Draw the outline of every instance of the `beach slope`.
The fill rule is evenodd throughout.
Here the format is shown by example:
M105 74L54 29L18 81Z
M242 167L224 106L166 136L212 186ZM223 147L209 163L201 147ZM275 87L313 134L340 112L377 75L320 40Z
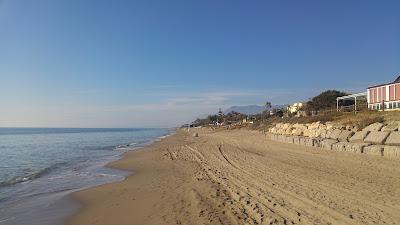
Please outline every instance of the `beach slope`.
M74 193L73 197L85 206L67 221L67 225L85 225L94 224L98 225L169 224L400 224L400 162L380 157L329 151L320 149L275 142L268 140L259 132L246 130L224 131L214 131L207 129L198 129L199 137L193 137L190 133L181 130L176 134L141 150L129 152L124 158L109 165L110 167L133 171L133 174L123 181L104 185Z

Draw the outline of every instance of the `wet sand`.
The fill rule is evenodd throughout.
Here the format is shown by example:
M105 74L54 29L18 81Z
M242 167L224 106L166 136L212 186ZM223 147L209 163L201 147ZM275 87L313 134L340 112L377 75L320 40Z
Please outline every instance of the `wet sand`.
M243 130L225 131L213 131L206 129L196 129L200 137L194 137L186 131L178 131L176 135L171 136L140 150L130 152L121 160L111 163L110 167L133 171L133 174L123 181L104 185L74 193L73 197L85 206L67 221L67 225L85 225L94 224L98 225L169 224L400 224L400 161L374 156L337 152L308 147L268 141L260 132Z

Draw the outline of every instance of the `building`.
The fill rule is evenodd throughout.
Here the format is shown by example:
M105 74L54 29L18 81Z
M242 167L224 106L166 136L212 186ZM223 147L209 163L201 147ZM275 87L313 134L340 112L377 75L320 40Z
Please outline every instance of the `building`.
M396 80L390 83L372 86L367 88L367 94L368 108L374 110L400 110L400 75Z
M253 119L255 118L251 119L250 117L246 117L248 118L245 118L242 120L242 124L253 124L254 123Z
M297 102L299 103L294 103L294 104L287 107L287 110L291 113L293 114L296 113L301 110L304 106L305 105L301 102Z

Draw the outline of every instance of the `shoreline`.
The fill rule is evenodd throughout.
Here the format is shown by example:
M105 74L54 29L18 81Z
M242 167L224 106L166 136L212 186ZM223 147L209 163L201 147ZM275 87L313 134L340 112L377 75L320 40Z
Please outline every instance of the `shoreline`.
M400 219L396 212L400 209L400 169L397 161L366 155L356 155L340 152L335 152L309 147L292 145L268 140L260 132L246 130L224 131L214 131L206 129L198 129L199 137L193 137L192 133L180 130L175 134L136 151L127 152L122 159L110 163L106 167L134 171L122 181L102 185L72 193L73 198L82 203L83 207L66 221L65 225L94 224L98 225L167 224L220 224L224 223L237 224L288 224L374 224L389 223L396 224Z
M26 183L18 183L14 186L7 187L4 192L6 197L8 193L18 193L17 197L7 199L0 204L0 225L24 224L51 225L64 224L67 219L82 207L80 203L72 198L72 193L101 185L124 180L130 173L130 172L106 166L115 161L122 159L127 152L133 151L150 145L174 133L174 129L160 129L157 136L151 133L140 133L134 137L134 142L130 142L128 137L122 136L119 141L115 142L110 145L102 145L95 142L89 142L101 147L100 153L92 156L87 160L76 163L70 163L61 169L53 170L46 174ZM37 192L23 192L29 188L33 189ZM121 137L117 135L111 138ZM47 182L49 185L43 186ZM71 148L69 144L67 148ZM53 186L52 182L55 182Z
M134 170L128 170L121 168L113 166L117 162L124 159L128 154L138 151L141 151L150 146L167 138L176 134L177 129L170 128L168 134L161 136L142 144L142 146L135 147L119 155L117 159L108 162L101 167L112 170L118 171L125 174L122 179L92 186L86 187L81 188L76 190L70 191L67 193L56 202L56 204L65 204L64 201L69 201L73 206L69 206L69 213L64 215L59 224L62 225L67 224L70 219L81 210L86 206L80 199L75 196L75 193L110 184L121 182L125 180L130 176L134 176Z

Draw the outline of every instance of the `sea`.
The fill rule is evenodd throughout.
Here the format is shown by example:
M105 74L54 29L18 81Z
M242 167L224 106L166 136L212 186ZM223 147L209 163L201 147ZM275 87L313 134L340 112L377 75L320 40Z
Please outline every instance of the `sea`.
M68 196L72 192L102 184L123 180L131 172L105 168L106 163L120 159L123 153L136 150L171 134L174 130L168 129L126 128L13 128L0 128L0 225L61 225L64 220L82 206Z

